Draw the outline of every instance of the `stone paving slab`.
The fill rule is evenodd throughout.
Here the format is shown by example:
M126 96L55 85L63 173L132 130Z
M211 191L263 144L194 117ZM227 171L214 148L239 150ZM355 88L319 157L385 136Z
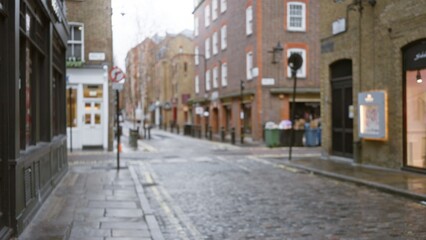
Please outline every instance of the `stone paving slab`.
M49 197L32 222L19 237L20 240L29 240L62 239L79 240L83 239L92 240L123 240L127 239L152 240L163 239L158 236L157 228L152 231L149 227L154 225L151 220L152 214L148 223L143 207L147 208L151 212L149 204L144 195L142 185L132 177L128 168L123 168L118 171L108 166L104 167L98 161L94 167L92 162L85 163L77 163L71 166L68 173ZM144 198L142 204L140 197ZM152 232L157 236L153 236Z

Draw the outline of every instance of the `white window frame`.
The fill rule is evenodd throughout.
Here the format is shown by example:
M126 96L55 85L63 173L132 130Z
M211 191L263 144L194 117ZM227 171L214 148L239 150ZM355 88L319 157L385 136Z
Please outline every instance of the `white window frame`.
M199 18L200 17L196 16L194 18L194 35L196 38L199 34Z
M251 80L253 78L252 74L253 62L253 52L251 51L246 53L246 74L247 80Z
M211 55L209 54L211 54L210 43L210 38L208 38L210 37L206 38L205 43L205 58L208 59L209 59Z
M227 84L227 78L228 72L227 67L227 63L222 63L221 68L221 83L222 87L223 87L227 86L228 82Z
M217 19L218 17L219 12L217 11L219 11L218 6L218 0L212 0L212 19L213 21Z
M217 55L218 53L218 32L214 32L213 35L213 41L212 39L213 43L212 43L213 45L213 55Z
M225 25L221 27L221 49L224 50L227 48L227 25Z
M205 18L205 27L208 27L210 24L210 5L206 5L204 10Z
M217 66L213 68L213 87L214 89L218 88L219 81L218 81L219 79L218 68Z
M210 91L211 89L211 85L210 70L207 70L205 74L205 87L206 91Z
M306 31L306 4L301 2L288 2L287 5L287 29L290 31L297 31L302 32ZM300 6L301 8L301 16L298 15L292 15L292 11L291 10L292 6ZM301 25L300 27L296 26L292 26L292 18L299 18L301 17Z
M195 77L195 93L199 94L198 93L200 92L199 83L199 77L197 74Z
M253 8L254 7L250 6L246 8L246 35L251 35L253 32Z
M227 0L221 0L220 9L221 13L224 13L227 9Z
M73 32L70 33L70 39L68 39L67 44L75 45L80 44L81 46L81 61L84 62L85 62L85 58L84 51L85 53L84 42L84 25L83 23L75 22L70 22L69 24L70 28L73 27L81 27L81 41L73 40ZM75 56L74 53L73 46L71 50L72 51L72 55Z
M195 47L194 52L194 61L196 66L200 65L199 64L199 47Z
M296 76L299 78L306 78L306 65L307 61L306 54L306 49L300 48L291 48L287 50L287 60L289 56L290 57L291 54L295 52L301 54L303 61L303 63L300 69L297 71ZM291 78L291 69L288 65L287 70L287 77Z

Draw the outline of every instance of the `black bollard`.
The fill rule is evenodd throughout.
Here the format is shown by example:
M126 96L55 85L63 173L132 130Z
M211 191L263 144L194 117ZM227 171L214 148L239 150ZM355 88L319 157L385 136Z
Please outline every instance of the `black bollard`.
M244 144L244 127L241 127L240 138L240 143L243 144Z
M201 138L202 134L202 129L201 125L199 126L198 127L198 138Z
M209 126L209 139L211 142L212 138L212 128L213 127Z
M150 130L151 132L151 126L148 126L148 139L151 139L151 135Z
M233 128L235 127L231 128L231 142L234 146L235 144L235 128Z
M180 130L179 125L176 125L177 134L179 135L180 134Z
M221 141L224 142L225 142L225 128L223 127L221 127Z

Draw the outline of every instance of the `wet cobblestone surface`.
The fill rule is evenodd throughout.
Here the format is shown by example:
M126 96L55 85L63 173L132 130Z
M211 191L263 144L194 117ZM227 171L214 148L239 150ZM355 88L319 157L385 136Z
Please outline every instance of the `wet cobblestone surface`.
M426 206L412 200L359 186L310 174L282 166L277 160L272 161L261 159L253 155L251 150L246 150L246 154L242 154L240 149L189 138L160 133L148 143L157 149L157 153L144 153L141 161L134 161L130 164L140 165L140 177L144 183L145 191L166 239L206 239L210 240L223 239L260 239L279 240L286 239L315 240L328 239L332 240L387 239L426 239Z

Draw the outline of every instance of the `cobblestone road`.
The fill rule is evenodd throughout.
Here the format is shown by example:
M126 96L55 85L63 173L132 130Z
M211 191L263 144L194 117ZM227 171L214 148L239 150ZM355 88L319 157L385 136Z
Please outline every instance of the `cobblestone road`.
M286 167L277 161L271 161L248 153L253 151L248 149L244 150L230 146L158 132L148 144L157 150L139 155L142 161L133 160L130 162L139 168L139 176L142 180L148 198L157 218L165 238L170 240L181 239L199 240L204 239L258 239L279 240L286 239L315 240L328 239L332 240L367 239L426 239L426 207L418 202L367 188L314 175Z

